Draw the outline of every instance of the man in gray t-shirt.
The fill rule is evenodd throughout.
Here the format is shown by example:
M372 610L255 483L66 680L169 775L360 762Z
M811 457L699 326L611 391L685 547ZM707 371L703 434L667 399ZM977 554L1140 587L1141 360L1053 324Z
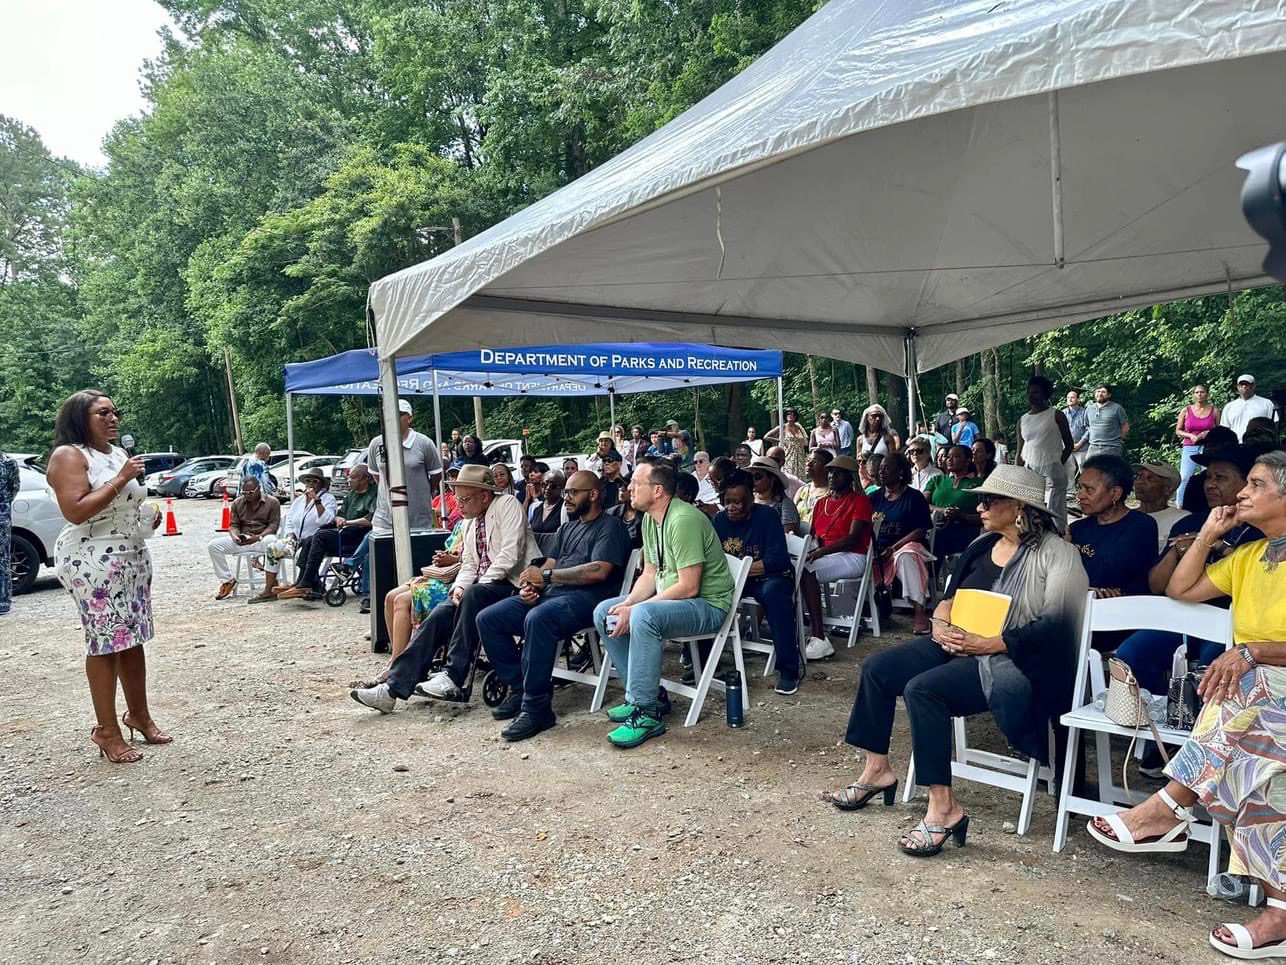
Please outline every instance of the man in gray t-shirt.
M411 428L412 408L407 400L399 400L400 424L408 493L410 528L415 529L430 529L433 525L432 503L442 472L442 465L439 447L435 441ZM390 530L393 525L389 500L387 458L381 451L383 447L383 435L378 435L372 439L367 451L366 460L369 469L379 474L378 493L376 507L372 520L372 530L378 532Z
M1130 428L1128 417L1122 406L1112 401L1110 386L1100 384L1095 390L1095 401L1087 407L1088 425L1088 452L1090 456L1107 453L1121 455L1124 447L1124 441L1128 436Z

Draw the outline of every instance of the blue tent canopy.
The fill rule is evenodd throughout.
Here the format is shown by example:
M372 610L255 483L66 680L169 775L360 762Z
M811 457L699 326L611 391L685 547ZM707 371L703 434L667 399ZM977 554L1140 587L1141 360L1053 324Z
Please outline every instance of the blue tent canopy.
M783 353L676 343L623 343L613 344L495 348L396 359L399 394L418 395L433 394L435 371L439 396L586 396L635 393L781 377ZM357 349L315 361L287 364L284 368L286 393L378 395L378 359L375 349Z

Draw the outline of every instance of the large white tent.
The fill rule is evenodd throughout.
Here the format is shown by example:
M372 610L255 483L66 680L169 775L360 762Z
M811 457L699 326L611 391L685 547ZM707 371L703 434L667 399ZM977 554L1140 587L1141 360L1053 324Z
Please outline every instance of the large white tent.
M1263 285L1262 244L1241 219L1235 157L1262 143L1279 140L1286 125L1281 79L1286 76L1286 14L1277 0L830 0L819 12L725 86L646 139L579 180L433 260L381 279L369 294L381 357L509 344L543 344L633 338L787 349L867 362L894 372L933 367L993 345L1078 320L1190 295Z

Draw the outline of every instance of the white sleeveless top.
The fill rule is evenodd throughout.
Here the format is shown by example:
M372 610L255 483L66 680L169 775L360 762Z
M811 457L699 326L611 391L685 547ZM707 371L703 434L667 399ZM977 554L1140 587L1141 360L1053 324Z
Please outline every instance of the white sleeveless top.
M143 538L140 510L147 490L136 478L121 488L121 492L98 514L79 524L68 524L60 534L59 541L64 543L71 539L85 539L115 535L128 538ZM91 488L101 487L114 478L129 458L123 449L113 446L110 452L105 453L88 446L79 445L74 447L84 455L88 469L88 477Z
M1038 413L1026 413L1020 417L1020 430L1023 441L1021 456L1025 465L1034 469L1059 465L1064 444L1056 419L1056 410L1052 407Z
M882 434L876 444L872 446L866 436L859 436L861 445L860 454L872 453L883 456L888 454L887 440L887 436Z

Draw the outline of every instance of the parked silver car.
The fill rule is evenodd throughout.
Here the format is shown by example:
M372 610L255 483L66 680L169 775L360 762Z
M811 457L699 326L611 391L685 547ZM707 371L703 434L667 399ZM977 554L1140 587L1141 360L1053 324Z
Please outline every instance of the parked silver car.
M12 545L11 568L14 594L27 593L36 581L41 565L51 566L53 545L66 522L43 472L35 463L35 457L14 456L19 462L20 490L15 498L12 509Z

